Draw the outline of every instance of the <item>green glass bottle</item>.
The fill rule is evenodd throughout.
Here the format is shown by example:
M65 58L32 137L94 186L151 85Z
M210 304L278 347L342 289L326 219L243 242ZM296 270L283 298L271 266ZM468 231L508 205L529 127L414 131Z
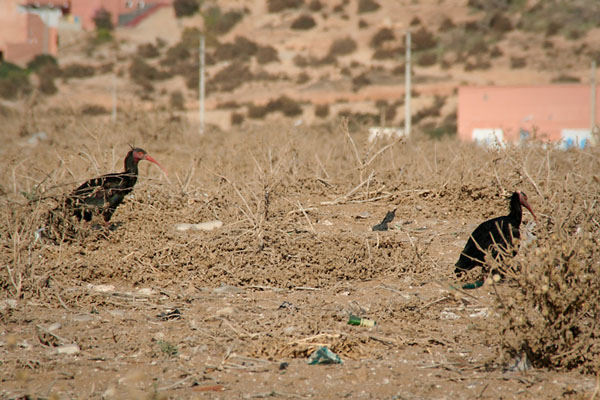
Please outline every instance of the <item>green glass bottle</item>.
M348 324L353 325L367 327L372 327L376 325L376 322L370 319L358 317L354 315L350 315L349 319Z

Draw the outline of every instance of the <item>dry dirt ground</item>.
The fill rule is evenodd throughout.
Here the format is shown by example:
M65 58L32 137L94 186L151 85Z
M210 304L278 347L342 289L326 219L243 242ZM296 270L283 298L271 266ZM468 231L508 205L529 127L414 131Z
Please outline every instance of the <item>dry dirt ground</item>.
M343 124L310 128L282 125L249 126L233 132L211 131L202 136L178 116L122 112L115 124L105 117L82 117L69 110L34 106L25 112L2 116L0 157L1 229L0 266L0 397L4 399L295 398L335 399L340 398L410 399L415 398L570 398L591 399L598 390L595 376L536 367L523 372L511 367L516 361L500 347L500 313L496 294L511 293L510 281L466 291L453 275L453 265L471 230L482 220L507 213L505 196L517 188L526 192L544 230L553 215L597 207L599 156L597 148L565 152L535 143L524 147L487 150L452 139L435 142L416 134L405 141L367 144L365 129L351 126L347 134ZM134 191L113 215L114 232L76 224L74 236L63 241L35 236L48 211L60 204L61 197L89 177L120 170L129 143L144 148L170 172L167 178L151 163L140 164L140 178ZM344 364L307 365L309 353L324 345L340 356ZM196 223L219 219L224 226L211 231L177 231L177 223ZM370 231L395 206L397 215L388 232ZM350 313L377 321L375 328L347 325Z

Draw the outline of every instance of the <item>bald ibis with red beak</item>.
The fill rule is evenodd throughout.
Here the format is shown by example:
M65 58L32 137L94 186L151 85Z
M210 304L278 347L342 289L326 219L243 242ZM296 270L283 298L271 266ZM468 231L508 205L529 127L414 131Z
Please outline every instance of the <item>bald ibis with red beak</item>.
M514 256L517 250L513 248L513 238L520 239L520 227L522 220L522 206L526 207L536 220L536 216L528 202L527 195L523 192L515 191L510 198L510 212L508 215L491 219L480 224L472 233L468 240L455 265L455 274L459 276L464 272L472 269L478 266L483 266L485 262L485 252L491 250L491 254L495 259L499 254L495 244L504 251L509 251L511 248Z
M102 214L105 222L108 223L116 209L122 202L125 196L131 192L137 180L138 172L138 163L142 160L147 160L157 165L166 175L166 170L153 158L144 150L140 148L132 148L127 154L124 161L125 171L118 173L112 173L88 180L72 192L66 199L66 205L79 220L91 221L94 214Z

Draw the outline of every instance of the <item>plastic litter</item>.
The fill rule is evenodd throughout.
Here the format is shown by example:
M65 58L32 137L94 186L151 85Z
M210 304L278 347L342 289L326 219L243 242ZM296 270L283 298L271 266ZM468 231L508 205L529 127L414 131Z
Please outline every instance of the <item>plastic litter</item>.
M319 364L323 365L330 364L341 364L343 363L340 357L325 346L321 346L316 350L309 356L308 363L310 365L314 365Z
M348 322L348 324L353 325L367 327L372 327L376 325L376 321L370 319L364 318L359 317L354 315L350 315Z

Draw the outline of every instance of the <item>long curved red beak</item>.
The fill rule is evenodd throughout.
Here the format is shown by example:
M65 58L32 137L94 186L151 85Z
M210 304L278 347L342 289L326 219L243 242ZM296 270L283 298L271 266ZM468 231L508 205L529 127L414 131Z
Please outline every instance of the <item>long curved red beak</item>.
M521 204L526 207L533 216L536 221L537 221L537 217L530 206L527 200L521 199Z
M163 172L167 177L168 175L168 174L166 170L152 157L150 155L146 154L144 158L144 159L157 165Z

